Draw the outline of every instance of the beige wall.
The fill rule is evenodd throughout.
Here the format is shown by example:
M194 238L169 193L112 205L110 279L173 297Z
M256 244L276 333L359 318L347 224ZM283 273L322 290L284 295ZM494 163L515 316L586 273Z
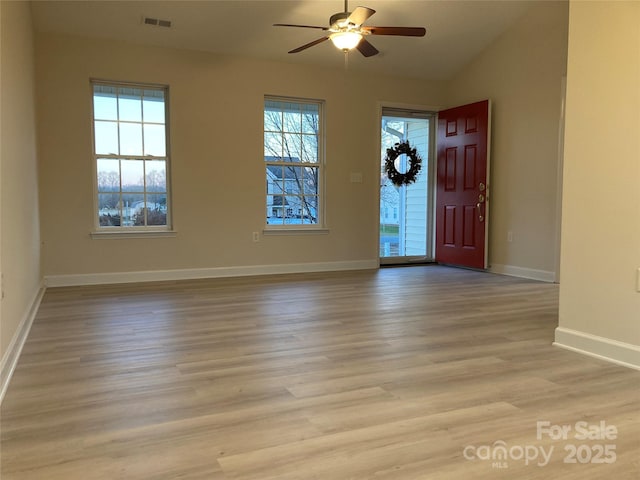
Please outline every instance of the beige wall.
M490 243L492 265L521 268L521 273L552 279L555 269L556 237L556 184L561 87L566 63L567 6L566 2L542 2L446 86L422 81L360 76L336 70L237 59L203 53L134 46L102 41L44 34L37 37L38 91L43 209L44 273L49 276L81 274L331 262L376 262L377 253L377 103L381 101L427 106L463 103L489 97L494 101L492 200ZM113 240L94 240L89 235L93 225L89 77L170 84L173 198L175 227L179 234L174 238ZM261 140L261 107L264 93L325 99L327 103L327 216L330 235L311 236L263 237L259 243L252 242L251 232L263 229L263 185ZM364 172L364 184L349 184L350 172ZM508 230L513 231L513 242L507 243Z
M359 76L343 71L231 58L204 53L127 45L114 42L44 34L37 36L37 56L42 214L44 274L57 275L331 262L377 261L377 239L379 171L377 102L382 99L402 103L432 105L442 98L442 86L421 81ZM90 237L94 219L91 150L90 95L89 80L94 78L170 84L170 100L173 208L176 238L97 240ZM326 99L326 186L328 235L264 236L259 243L252 242L252 231L262 231L264 224L264 167L262 157L262 110L264 94ZM364 183L349 183L351 172L363 172Z
M502 35L469 65L455 76L449 85L448 105L452 106L490 98L493 106L490 201L490 262L494 269L554 280L557 245L557 201L558 144L561 107L561 83L566 71L566 53L568 14L568 2L538 2L510 29ZM513 236L512 242L506 241L509 230Z
M640 293L636 292L636 271L640 266L640 2L572 2L570 9L564 176L560 302L559 331L567 329L587 335L586 340L602 343L619 342L640 346ZM640 347L633 356L640 368Z
M40 266L40 246L36 146L36 128L34 94L34 67L33 38L30 9L28 2L4 2L0 3L1 15L1 94L1 145L0 149L1 167L0 227L1 235L1 260L4 296L1 305L0 346L3 360L3 375L9 345L28 315L38 293L41 281Z
M446 86L410 80L358 76L339 71L230 58L202 53L142 47L62 36L42 35L38 37L38 68L43 187L44 272L51 276L75 274L331 262L375 261L377 257L377 102L382 101L419 105L453 105L491 97L494 105L490 261L494 266L520 269L519 273L553 279L557 249L556 186L561 89L566 63L567 2L541 2ZM95 241L89 237L93 220L90 126L90 100L87 80L91 77L170 84L171 90L171 122L173 197L176 238ZM326 99L327 103L327 217L330 234L321 236L263 237L259 243L252 243L251 232L263 229L263 186L260 136L253 133L261 129L261 103L264 93ZM349 172L364 172L364 184L349 184ZM513 231L513 242L507 242L507 231Z

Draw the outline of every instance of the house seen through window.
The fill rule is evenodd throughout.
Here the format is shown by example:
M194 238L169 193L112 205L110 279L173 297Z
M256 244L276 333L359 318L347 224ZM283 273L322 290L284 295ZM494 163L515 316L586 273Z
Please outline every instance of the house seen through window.
M167 230L169 206L168 187L167 108L167 88L155 86L92 82L93 102L94 158L96 169L97 203L96 222L99 230Z
M323 159L322 142L322 102L266 97L264 105L264 157L266 168L266 222L268 226L279 226L283 228L287 226L322 225L321 190Z

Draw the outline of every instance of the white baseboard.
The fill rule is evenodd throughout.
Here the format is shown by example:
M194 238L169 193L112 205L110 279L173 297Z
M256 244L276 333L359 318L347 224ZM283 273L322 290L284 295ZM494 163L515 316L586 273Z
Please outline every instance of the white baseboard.
M1 404L18 361L21 352L45 292L44 286L41 286L34 296L28 309L25 313L16 330L2 358L0 366L0 404Z
M640 346L630 344L574 330L561 327L557 327L555 331L555 340L552 345L562 348L593 357L633 369L640 370Z
M44 283L48 287L75 286L143 282L198 279L265 275L276 274L335 271L375 269L380 268L378 259L368 260L337 262L328 262L247 266L165 270L102 273L88 274L54 275L45 276Z
M552 283L556 281L556 276L554 272L514 266L510 265L492 264L489 270L493 273L517 277Z

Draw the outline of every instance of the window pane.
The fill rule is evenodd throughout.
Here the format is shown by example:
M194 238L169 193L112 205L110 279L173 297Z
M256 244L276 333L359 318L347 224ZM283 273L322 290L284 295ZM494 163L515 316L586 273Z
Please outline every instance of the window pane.
M318 134L319 130L319 107L316 105L302 105L302 133L313 134Z
M293 214L296 218L300 218L302 214L302 209L303 205L302 198L301 196L296 196L290 195L287 199L291 208Z
M318 163L318 150L317 137L314 135L302 135L301 147L302 153L301 158L303 162L310 163Z
M143 100L143 108L144 122L165 123L165 115L164 92L157 90L145 90Z
M139 221L142 217L142 223L138 223L138 226L144 225L144 213L143 209L144 205L144 195L142 194L123 193L122 197L123 199L123 207L122 226L134 226L136 221Z
M96 86L94 89L94 119L111 120L118 120L117 99L115 92L115 88L111 87L100 87ZM101 91L95 91L100 88L105 89Z
M286 208L285 211L286 223L291 224L302 224L302 206L301 197L290 195L285 197Z
M296 180L292 178L286 178L284 182L284 188L285 193L295 194L298 193L298 189Z
M282 218L284 214L284 202L285 204L284 196L280 195L267 195L267 223L273 225L282 224Z
M142 142L142 125L138 124L120 123L120 155L143 155Z
M145 160L146 184L147 192L166 192L166 162L163 160Z
M305 196L304 198L303 213L304 223L314 224L318 223L318 196Z
M94 123L95 149L96 154L119 154L118 143L118 136L117 123L113 122L97 121Z
M292 162L300 162L301 157L301 153L300 136L296 134L283 134L283 156L285 157L285 161Z
M166 208L163 210L160 208L149 207L147 210L147 225L167 225L167 212Z
M120 226L121 217L119 208L120 204L120 197L118 193L110 193L106 194L98 194L98 219L100 227L107 227Z
M121 160L122 184L122 192L143 192L144 190L143 180L144 176L144 162L140 160Z
M118 101L119 109L119 119L122 121L135 121L139 122L142 121L142 90L129 88L120 88Z
M264 130L272 132L281 132L283 124L282 121L282 113L279 111L265 110L264 115Z
M306 167L304 170L304 184L303 193L308 195L309 194L318 195L318 167Z
M164 125L156 125L144 124L144 155L165 156L166 152L165 133L165 129Z
M119 215L120 196L119 193L102 193L98 195L98 208L101 214Z
M301 117L300 113L290 113L288 112L284 114L284 132L301 132Z
M281 160L282 156L282 138L281 134L277 133L271 133L265 132L264 139L264 155L266 161L276 161Z
M98 190L101 192L116 192L120 190L120 177L119 160L115 159L97 159L97 176Z
M286 193L290 193L297 194L302 193L303 185L302 186L303 176L303 171L301 167L293 167L287 166L285 172L286 180L285 189Z
M267 194L271 194L275 193L275 183L277 180L277 171L273 171L278 167L270 166L266 166L266 188Z
M277 194L284 193L284 180L285 176L284 171L284 167L278 166L271 166L271 165L267 167L267 192L271 194Z
M149 194L147 197L147 204L146 202L147 209L146 213L147 221L147 225L166 225L167 221L166 194Z

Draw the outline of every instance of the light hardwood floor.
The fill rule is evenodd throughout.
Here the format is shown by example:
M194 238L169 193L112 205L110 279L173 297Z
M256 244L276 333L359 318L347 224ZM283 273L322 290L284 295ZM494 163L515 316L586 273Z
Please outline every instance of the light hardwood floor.
M558 285L434 266L363 271L56 289L47 290L2 406L1 480L184 479L290 480L403 479L639 479L640 472L639 372L552 347L557 317ZM616 440L575 440L573 427L580 420L593 427L602 421L617 428ZM581 460L598 457L598 445L614 444L615 462L608 464L564 464L572 445L581 446ZM572 427L567 440L537 439L537 421ZM505 463L469 458L504 442L510 451ZM541 456L527 466L519 451L553 450L547 466L538 466Z

